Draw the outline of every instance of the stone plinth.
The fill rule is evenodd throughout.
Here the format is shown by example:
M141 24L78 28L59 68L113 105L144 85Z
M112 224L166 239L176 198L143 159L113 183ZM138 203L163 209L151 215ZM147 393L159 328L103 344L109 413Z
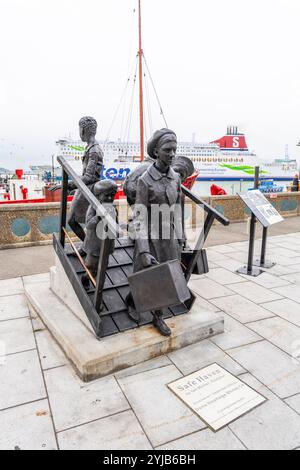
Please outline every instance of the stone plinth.
M25 292L32 308L36 311L73 365L81 378L87 382L107 375L181 348L218 334L224 332L224 321L221 315L204 310L199 298L190 313L166 320L172 330L172 336L168 338L161 336L152 325L143 327L99 340L95 337L80 305L77 301L76 296L71 285L65 282L64 275L57 266L52 271L52 287L59 284L58 275L61 279L61 289L56 291L61 293L63 288L67 288L68 292L67 296L59 298L50 288L50 279L34 283L26 283ZM73 297L73 304L69 302Z

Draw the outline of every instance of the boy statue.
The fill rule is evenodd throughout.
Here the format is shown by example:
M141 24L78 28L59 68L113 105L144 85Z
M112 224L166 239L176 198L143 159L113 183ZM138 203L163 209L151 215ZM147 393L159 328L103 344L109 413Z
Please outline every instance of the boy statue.
M86 220L86 234L82 249L86 254L85 265L95 279L97 277L101 247L105 240L106 234L104 227L106 225L101 223L102 221L101 217L97 215L96 210L91 206L90 206L87 213ZM94 185L93 193L99 201L104 207L108 214L117 222L117 212L114 206L114 199L118 189L117 183L109 180L103 180ZM90 286L89 278L88 275L84 275L82 279L82 283L86 290L88 290ZM115 240L110 238L109 243L110 248L109 250L110 254L113 254L115 246Z
M93 117L86 116L79 120L79 132L81 140L87 144L82 160L83 166L83 170L81 178L90 190L93 191L94 184L98 182L101 178L103 163L103 152L96 139L97 129L97 122ZM69 191L76 191L71 207L67 222L77 237L83 242L85 238L85 232L81 224L85 223L86 216L89 205L89 203L79 189L76 189L76 185L71 181L68 185ZM61 185L55 185L50 191L55 191L61 188ZM82 247L79 251L82 257L86 254Z

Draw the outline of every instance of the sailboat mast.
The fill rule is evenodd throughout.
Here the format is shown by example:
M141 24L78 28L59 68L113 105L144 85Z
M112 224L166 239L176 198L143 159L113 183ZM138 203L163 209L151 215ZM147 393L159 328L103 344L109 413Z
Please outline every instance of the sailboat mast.
M139 58L139 97L140 119L140 145L141 157L141 161L144 161L145 156L145 152L144 150L145 146L144 133L144 120L143 97L143 60L142 37L142 23L141 4L141 0L138 0L139 10L139 50L138 54Z

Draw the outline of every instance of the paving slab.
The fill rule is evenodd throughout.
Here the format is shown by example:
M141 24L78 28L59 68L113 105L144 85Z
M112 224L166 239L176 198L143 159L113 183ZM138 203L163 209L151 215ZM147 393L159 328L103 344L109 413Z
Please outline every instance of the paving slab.
M292 361L290 356L265 340L261 342L252 344L227 351L227 353L247 370L256 378L274 392L279 398L287 398L300 392L300 363L296 361Z
M229 259L225 260L222 260L215 263L217 265L227 270L233 272L231 273L236 273L237 270L241 268L241 262L233 259Z
M293 251L299 252L300 250L300 246L299 239L298 239L295 237L289 237L288 241L277 243L275 245L281 248L288 249L290 252L291 248Z
M0 450L57 450L56 440L47 400L42 400L32 403L15 407L11 409L0 412L1 431L0 436Z
M290 285L290 282L285 278L276 276L266 272L265 272L260 275L261 276L251 278L251 281L267 289L271 289L273 288L286 286ZM245 275L241 275L246 279L249 279L249 276Z
M206 427L202 421L180 400L167 388L168 384L182 377L181 373L173 365L170 366L119 379L119 383L129 402L134 412L142 426L152 445L156 447L202 429Z
M281 299L282 297L277 289L273 290L269 290L254 283L254 282L249 281L238 284L234 284L230 286L231 290L240 295L253 302L258 304Z
M293 258L286 257L283 255L275 254L273 253L268 255L268 259L282 266L286 266L289 267L291 266L300 264L300 259L299 252L296 257L291 257ZM276 254L276 249L275 252Z
M240 262L240 268L245 262L246 264L248 256L246 250L238 252L233 252L229 254L228 255L229 258L236 261Z
M189 286L193 291L204 299L209 300L215 298L224 297L230 295L232 295L232 291L218 283L212 280L204 278L205 279L199 279L195 281L190 281Z
M111 450L151 450L152 448L146 436L132 411L128 411L90 423L58 434L58 441L61 450Z
M209 269L213 269L218 267L218 265L210 261L208 261L209 267Z
M269 251L269 255L272 256L272 255L276 256L278 255L287 258L294 258L299 257L299 252L290 249L282 248L279 246L275 247L277 248L271 248ZM291 245L292 247L292 244Z
M0 340L5 346L4 350L4 354L12 354L30 350L35 349L36 347L35 341L30 318L29 317L13 320L9 320L0 322ZM1 351L0 354L1 357Z
M230 243L226 246L229 246L235 250L233 251L248 251L249 245L249 241L241 241L243 242L238 242Z
M117 379L134 375L156 369L172 365L172 363L168 357L169 356L160 356L160 357L147 361L132 367L126 369L119 372L114 375Z
M293 273L294 272L292 268L294 267L292 266L282 266L278 264L277 264L271 268L265 271L273 275L277 276L281 276ZM300 272L300 269L299 270Z
M295 273L299 273L300 271L300 264L294 264L296 265L292 265L288 267L289 271ZM290 274L288 273L284 273L281 275Z
M290 355L294 357L296 353L296 345L298 345L300 350L300 328L281 318L275 318L277 317L268 319L248 324L248 327L264 338ZM298 357L300 360L300 351Z
M245 446L237 439L230 429L226 428L216 433L215 433L208 429L204 430L182 438L157 448L156 450L160 450L164 451L171 450L187 450L191 451L193 450L206 451L235 450L246 450Z
M0 297L2 297L14 295L23 294L24 290L23 281L22 283L22 278L13 278L15 279L0 280Z
M268 401L228 426L249 450L292 450L300 445L300 417L283 402L250 375L246 375L241 379L259 393L268 398Z
M44 330L45 331L37 331L35 335L37 343L40 358L42 367L43 370L47 370L53 368L59 367L68 364L68 360L54 339L48 331Z
M300 394L299 394L285 400L286 403L292 408L300 415Z
M229 254L233 252L237 251L235 248L229 245L218 245L214 247L208 251L212 252L215 252L223 254Z
M273 289L273 292L277 293L277 294L299 303L300 303L300 291L299 286L295 285L291 285L289 286L278 288Z
M219 253L210 248L208 250L207 248L207 253L208 261L211 262L215 263L216 262L219 260L225 260L229 258L224 254Z
M270 239L272 243L278 245L276 244L285 243L286 241L286 235L282 236L284 235L275 235L270 238Z
M113 376L98 380L88 384L84 383L78 378L73 370L70 366L65 366L45 371L45 378L56 431L62 431L72 427L78 426L129 409L129 405L115 379Z
M294 284L300 285L300 272L296 273L296 272L281 276L281 278Z
M229 349L238 347L252 343L262 340L262 337L250 330L250 329L226 314L224 314L225 324L225 333L221 334L214 338L210 340L220 348L225 351Z
M258 305L239 295L234 295L222 298L210 300L214 305L238 321L244 324L250 322L259 320L267 318L274 316L274 314L267 310L262 306Z
M21 294L15 295L5 297L0 297L0 322L2 321L20 318L27 317L29 316L29 311L25 296Z
M46 398L46 393L39 361L37 351L29 351L24 353L14 354L6 357L4 363L0 362L0 410L39 400Z
M274 314L300 327L300 313L299 315L300 308L298 303L293 301L289 299L284 299L272 302L260 305Z
M197 297L197 309L199 313L199 314L208 312L219 313L220 311L220 309L210 302L201 297L198 293L194 291L194 293ZM203 279L203 275L199 278L194 280L198 281L199 279Z
M171 360L183 375L185 376L202 369L215 363L220 365L234 375L239 375L245 373L245 370L214 344L210 340L206 340L199 343L174 352L168 355Z
M211 312L216 307L210 307L210 311L204 311L202 301L197 298L193 308L189 314L171 318L167 322L172 330L172 337L164 337L151 325L99 340L95 336L74 314L70 309L57 298L49 288L49 283L37 283L33 285L26 286L26 293L31 305L41 317L51 333L75 368L82 379L87 381L104 376L143 362L220 333L224 331L224 321L221 315Z
M243 277L239 275L231 272L226 269L222 268L216 268L218 269L213 269L206 275L208 279L210 279L222 285L226 285L243 282Z

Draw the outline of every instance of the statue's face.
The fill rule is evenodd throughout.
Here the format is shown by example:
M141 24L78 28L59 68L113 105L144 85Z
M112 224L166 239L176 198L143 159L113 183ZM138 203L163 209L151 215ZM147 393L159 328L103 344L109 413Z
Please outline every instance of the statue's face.
M100 203L101 203L105 202L110 203L114 202L115 194L117 193L113 192L106 194L102 192L102 193L99 194L98 199Z
M177 143L174 139L174 141L168 141L164 142L156 149L155 153L157 157L158 160L162 161L165 165L170 166L171 166L176 156L177 148Z
M79 131L80 137L83 142L86 142L86 135L85 131L83 127L79 126Z

